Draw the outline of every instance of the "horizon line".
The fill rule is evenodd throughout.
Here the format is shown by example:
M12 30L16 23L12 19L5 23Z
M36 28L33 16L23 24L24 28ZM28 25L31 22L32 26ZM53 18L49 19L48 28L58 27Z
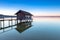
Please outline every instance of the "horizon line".
M34 17L38 17L36 18L41 17L60 17L60 16L32 16Z

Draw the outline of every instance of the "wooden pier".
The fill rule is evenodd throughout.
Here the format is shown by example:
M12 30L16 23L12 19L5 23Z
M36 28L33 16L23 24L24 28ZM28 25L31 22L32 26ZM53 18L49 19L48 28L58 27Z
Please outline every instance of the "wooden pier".
M9 27L13 27L12 26L17 24L17 18L13 17L6 18L4 17L0 19L0 22L4 22L3 23L0 23L1 24L2 24L2 28L0 25L0 30L3 29L3 30ZM8 24L7 25L9 26L5 27L5 23L6 25L5 21L8 21ZM15 24L13 24L13 21L15 21Z
M32 18L33 15L31 13L21 10L20 10L16 13L15 14L16 16L3 15L0 15L0 21L0 25L3 24L2 25L2 27L0 26L0 31L2 28L3 30L4 32L4 29L11 27L11 29L13 25L15 25L16 25L21 22L32 22L33 19ZM5 27L5 23L6 25L5 21L8 21L8 24L7 25L9 26ZM14 24L13 20L15 21L15 24ZM4 22L2 23L1 22ZM17 27L18 29L18 26Z

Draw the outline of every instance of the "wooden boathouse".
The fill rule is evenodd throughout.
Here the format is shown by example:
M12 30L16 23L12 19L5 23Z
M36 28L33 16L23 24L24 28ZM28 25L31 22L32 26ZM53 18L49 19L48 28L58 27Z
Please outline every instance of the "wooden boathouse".
M34 16L30 13L22 10L19 10L16 14L15 12L15 16L10 15L12 16L8 15L0 15L0 25L3 25L1 26L0 26L0 30L4 29L2 30L5 31L3 30L10 27L12 28L12 26L17 25L17 24L22 22L27 24L28 22L32 22L33 21L32 16ZM7 22L8 24L6 27L5 24L6 24L5 21L9 21ZM19 28L18 26L17 28ZM14 21L15 21L15 22L14 23ZM19 23L19 21L20 21L20 22Z
M34 16L30 13L22 10L20 10L16 13L17 17L17 20L20 20L20 22L25 22L32 21L32 16Z

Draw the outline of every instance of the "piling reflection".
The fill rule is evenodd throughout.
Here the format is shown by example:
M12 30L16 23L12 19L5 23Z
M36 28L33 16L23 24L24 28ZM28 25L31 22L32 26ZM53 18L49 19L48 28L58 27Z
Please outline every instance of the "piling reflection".
M21 33L28 29L28 28L32 27L32 22L22 22L18 24L17 23L17 27L16 30Z
M2 25L2 24L0 20L0 30Z
M6 23L4 20L5 23L2 22L4 21L0 21L0 33L3 33L13 29L15 29L19 32L21 33L26 30L32 26L32 22L28 21L30 22L21 22L17 24L14 22L12 22L16 24L12 25L14 24L10 25L11 24L10 21L6 21ZM5 24L7 24L8 23L7 27ZM3 26L3 24L4 24L4 25Z
M8 31L14 29L12 28L16 28L16 24L17 26L16 21L10 21L12 22L8 21L3 21L5 22L1 21L0 22L0 34Z

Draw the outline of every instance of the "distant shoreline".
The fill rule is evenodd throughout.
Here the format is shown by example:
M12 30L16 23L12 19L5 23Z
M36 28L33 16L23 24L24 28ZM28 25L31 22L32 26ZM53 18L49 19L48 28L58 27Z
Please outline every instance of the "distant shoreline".
M60 16L34 16L32 17L39 18L39 17L46 18L57 18L55 17L60 18Z

